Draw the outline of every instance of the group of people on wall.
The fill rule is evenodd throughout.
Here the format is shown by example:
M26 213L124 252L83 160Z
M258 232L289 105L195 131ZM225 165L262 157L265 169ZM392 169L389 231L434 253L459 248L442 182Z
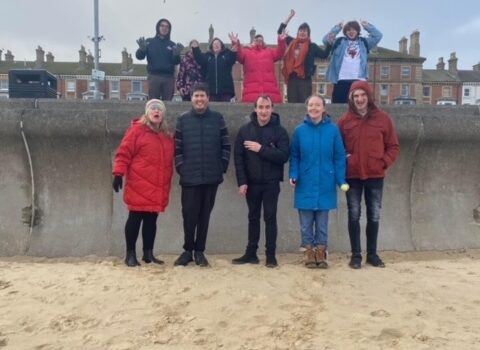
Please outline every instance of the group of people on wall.
M323 38L321 47L312 41L310 27L306 22L299 25L296 37L289 36L286 30L289 22L295 15L295 11L291 10L288 16L280 25L277 31L277 44L275 48L267 47L261 34L255 35L252 42L245 46L241 44L237 34L230 33L231 48L227 48L223 41L217 37L212 39L206 52L201 51L197 40L192 40L185 55L179 56L184 47L179 43L175 44L170 38L172 27L170 21L162 17L156 24L156 33L154 37L146 39L142 37L137 40L139 47L136 53L137 60L147 59L147 66L149 90L149 99L172 100L176 88L184 101L190 101L194 84L204 82L209 85L210 101L232 101L235 97L235 90L232 75L232 68L236 61L243 65L243 79L242 102L253 103L258 95L269 95L274 103L284 102L283 94L280 90L275 69L275 62L283 60L282 73L287 89L287 102L292 103L304 103L308 97L312 95L312 77L316 71L315 58L325 59L330 57L330 63L326 73L326 79L334 85L332 103L347 103L349 88L353 82L359 80L364 81L368 79L368 53L377 46L382 37L380 31L366 21L352 21L335 25ZM368 33L367 37L361 36L361 27ZM175 80L175 66L180 64ZM341 30L344 36L337 37Z
M294 187L294 206L298 211L300 226L300 246L304 251L304 265L309 268L328 268L328 212L337 207L337 187L346 193L348 212L348 229L352 253L349 266L358 270L362 265L361 233L360 224L362 196L366 205L366 263L376 267L385 267L377 252L377 245L384 180L387 170L395 161L399 153L399 144L394 125L389 115L376 106L368 82L359 80L352 83L348 92L348 108L335 126L327 112L324 97L314 94L307 98L305 120L296 127L291 138L281 123L280 115L274 111L274 100L271 96L259 93L253 100L254 108L249 121L239 129L232 149L239 194L245 197L248 208L248 237L245 253L240 257L232 260L233 264L259 264L257 253L260 235L260 223L262 211L265 224L265 266L270 267L279 266L276 255L277 229L277 205L280 193L280 184L284 179L284 165L289 161L289 184ZM229 165L231 146L228 130L223 115L209 108L210 93L206 83L196 83L191 88L191 109L177 117L174 131L167 125L165 104L160 99L151 99L146 103L144 115L134 120L126 132L116 153L113 169L113 189L117 192L122 189L125 181L124 197L129 213L125 226L126 250L125 263L129 266L139 266L135 248L141 226L143 241L143 262L163 264L153 253L158 213L164 211L168 205L174 166L180 178L184 240L183 251L173 265L185 266L192 262L201 267L210 266L205 254L210 216L214 206L218 188Z

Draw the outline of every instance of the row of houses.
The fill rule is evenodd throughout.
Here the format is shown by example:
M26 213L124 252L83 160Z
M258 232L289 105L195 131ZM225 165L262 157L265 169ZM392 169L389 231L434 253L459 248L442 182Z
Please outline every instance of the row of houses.
M435 69L422 69L426 59L420 55L420 31L414 31L410 36L410 46L406 37L400 38L398 50L377 47L369 52L369 80L377 101L382 104L480 104L480 63L473 66L471 70L459 70L457 66L458 60L455 52L451 53L446 66L444 58L440 57ZM57 80L56 88L58 99L88 99L93 98L94 85L92 79L92 70L94 66L94 56L82 46L78 52L79 62L56 62L52 53L47 53L39 46L36 50L36 61L17 61L9 50L4 55L0 49L0 97L8 98L9 94L8 72L12 70L27 69L39 69L46 70L55 76ZM145 64L134 64L131 54L125 47L121 53L121 63L100 63L99 69L106 74L99 85L101 98L112 100L146 100L148 90ZM331 96L333 85L325 80L325 75L329 62L328 60L316 60L317 70L312 82L314 91L328 98ZM232 74L234 79L237 99L241 102L243 75L241 64L235 63ZM286 96L286 86L281 71L281 61L276 66L276 74L281 88ZM209 42L213 37L213 27L209 27ZM201 43L202 51L207 50L208 43ZM251 39L256 35L253 28L250 32Z

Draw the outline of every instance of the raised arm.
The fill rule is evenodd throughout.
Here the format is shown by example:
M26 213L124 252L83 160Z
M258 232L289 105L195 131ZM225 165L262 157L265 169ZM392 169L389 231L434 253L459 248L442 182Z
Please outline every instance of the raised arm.
M325 46L329 45L327 44L333 45L333 41L334 42L336 37L343 27L343 22L340 22L337 24L324 36L322 41Z
M377 45L380 41L382 39L383 35L373 24L369 23L366 21L361 21L361 25L369 34L370 35L366 38L369 50L377 46Z

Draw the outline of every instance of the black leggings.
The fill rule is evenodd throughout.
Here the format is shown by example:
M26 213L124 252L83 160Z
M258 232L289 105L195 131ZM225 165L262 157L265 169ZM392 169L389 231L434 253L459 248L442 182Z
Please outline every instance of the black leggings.
M125 227L126 248L128 252L129 251L135 250L137 238L138 238L140 226L143 220L142 230L143 250L153 250L154 242L156 234L156 224L158 213L154 212L148 212L130 211Z

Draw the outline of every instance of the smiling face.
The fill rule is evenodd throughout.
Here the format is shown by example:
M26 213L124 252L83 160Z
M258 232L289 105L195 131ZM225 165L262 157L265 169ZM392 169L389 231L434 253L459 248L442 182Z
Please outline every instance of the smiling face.
M348 39L353 40L358 36L358 32L355 28L351 27L350 27L345 33Z
M316 123L320 122L324 115L326 111L326 108L323 99L317 96L313 96L309 98L307 105L307 112L313 122Z
M259 126L263 126L269 123L271 119L273 108L271 99L264 97L259 97L256 102L255 105L255 111L257 115L257 119Z
M220 40L217 39L212 42L212 52L213 50L214 54L218 54L221 50L222 49L222 45L220 41Z
M300 39L307 39L308 37L308 31L309 30L301 28L303 29L299 29L297 33L297 37Z
M202 113L205 112L208 106L209 98L206 92L201 90L196 90L198 91L194 91L191 97L191 101L193 109L198 113Z
M170 26L168 22L166 21L161 21L159 25L159 35L162 37L167 37L170 31Z
M357 89L352 92L352 96L351 97L353 100L354 105L358 113L362 115L366 114L368 110L368 96L367 92L361 89Z

